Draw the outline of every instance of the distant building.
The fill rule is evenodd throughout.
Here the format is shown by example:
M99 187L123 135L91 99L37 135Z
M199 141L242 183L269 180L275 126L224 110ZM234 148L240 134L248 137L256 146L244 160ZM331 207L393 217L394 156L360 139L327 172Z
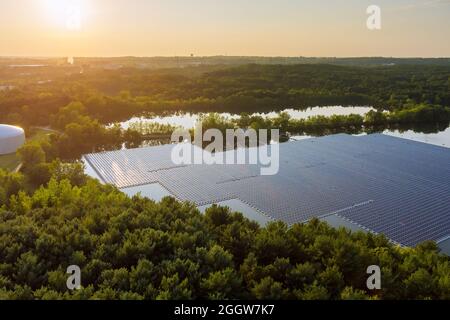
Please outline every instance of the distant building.
M0 155L2 155L14 153L24 144L25 140L25 134L23 129L21 128L9 125L0 125Z

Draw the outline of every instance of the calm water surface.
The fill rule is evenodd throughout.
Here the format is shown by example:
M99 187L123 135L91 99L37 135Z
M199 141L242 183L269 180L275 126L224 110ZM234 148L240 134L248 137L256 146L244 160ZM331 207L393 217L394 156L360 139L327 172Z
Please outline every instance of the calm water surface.
M403 132L398 131L400 130L386 130L382 133L393 136L412 140L441 146L445 147L450 148L450 127L445 130L437 133L425 133L417 132L410 130Z
M350 115L355 114L364 115L374 108L368 107L353 107L331 106L329 107L315 107L302 110L287 109L283 111L289 114L294 119L306 119L312 116ZM165 116L158 116L150 118L144 117L135 117L121 123L122 127L126 129L131 123L140 121L147 122L151 122L168 125L179 126L189 129L194 127L200 116L199 114L183 113ZM265 113L255 113L256 116L269 117L273 118L277 116L277 112ZM222 116L230 119L238 117L240 116L227 113L221 113Z
M441 129L434 132L421 132L421 129L404 131L396 130L384 130L383 133L389 135L398 137L432 144L450 148L450 127ZM364 115L374 108L369 107L353 107L331 106L329 107L315 107L302 110L286 109L285 111L294 119L306 119L313 116L349 115L354 114ZM189 129L194 127L200 116L200 114L180 113L166 116L158 116L150 118L146 117L135 117L121 123L121 126L126 129L134 122L150 122L181 127ZM276 117L277 113L273 112L266 114L253 114L265 117ZM297 140L311 138L311 136L304 135L300 136L293 136L292 139ZM235 118L240 116L227 113L221 113L222 116L229 118ZM154 141L147 144L154 144Z

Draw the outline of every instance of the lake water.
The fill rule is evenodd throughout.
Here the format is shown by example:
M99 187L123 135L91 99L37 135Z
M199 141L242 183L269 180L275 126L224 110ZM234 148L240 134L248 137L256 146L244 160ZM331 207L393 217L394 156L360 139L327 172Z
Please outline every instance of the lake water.
M48 65L40 64L12 64L14 65L9 65L9 67L14 68L35 68L44 67Z
M381 133L392 136L415 141L427 143L444 147L450 148L450 127L445 130L435 133L429 133L417 132L413 130L402 131L396 130L391 130L387 129ZM296 141L311 138L314 136L306 135L295 135L291 137L291 141ZM366 132L362 134L367 134Z
M328 117L334 115L346 115L357 114L363 116L371 110L376 111L376 110L370 107L352 107L332 106L327 107L314 107L303 110L288 109L284 111L288 113L293 119L306 119L310 117L317 116L324 116ZM265 114L257 114L263 116L274 117L278 116L276 112Z
M437 145L450 148L450 126L429 131L421 129L402 130L390 129L382 131L382 133L398 137ZM374 108L367 107L353 107L331 106L329 107L315 107L302 110L286 109L285 111L294 119L304 119L313 116L349 115L354 114L364 115ZM125 130L129 127L131 123L138 122L150 122L181 127L189 129L194 127L199 118L199 114L181 113L166 116L144 117L135 117L120 124ZM277 112L264 114L260 113L256 114L265 117L277 117ZM295 140L310 138L311 136L304 135L300 136L293 136L292 139ZM234 118L240 116L227 113L222 113L221 115L228 118ZM146 144L155 144L154 140ZM160 143L167 143L167 141Z
M302 110L287 109L283 111L287 113L294 119L306 119L312 116L348 115L353 114L365 115L369 111L375 109L368 107L353 107L332 106L328 107L315 107ZM127 121L121 123L123 128L127 129L131 123L140 121L158 123L160 124L177 126L189 129L194 128L199 118L200 114L182 113L164 116L157 116L149 118L147 117L134 117ZM265 113L255 113L256 116L269 117L273 118L277 116L277 112ZM230 119L238 117L240 116L227 113L221 113L222 116Z
M450 127L445 130L437 133L425 133L417 132L410 130L403 132L398 131L400 130L386 130L382 133L389 135L406 139L437 145L445 147L450 148Z

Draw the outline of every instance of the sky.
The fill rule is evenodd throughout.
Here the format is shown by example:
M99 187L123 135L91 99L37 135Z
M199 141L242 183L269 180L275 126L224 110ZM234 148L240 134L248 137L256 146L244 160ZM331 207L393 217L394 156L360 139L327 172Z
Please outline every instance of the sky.
M0 0L0 56L184 56L192 53L198 56L224 55L269 56L316 56L339 57L371 56L408 57L450 57L450 0L259 0ZM378 5L381 10L381 30L369 30L365 24L369 16L366 11L369 5Z

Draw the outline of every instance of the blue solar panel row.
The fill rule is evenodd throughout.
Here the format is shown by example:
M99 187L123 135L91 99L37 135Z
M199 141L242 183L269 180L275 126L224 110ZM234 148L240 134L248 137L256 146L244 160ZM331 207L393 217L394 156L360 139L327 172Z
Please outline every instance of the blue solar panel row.
M307 221L312 218L335 214L375 233L383 233L393 241L409 247L425 240L440 240L450 235L450 149L378 134L358 137L341 134L280 144L280 172L273 176L261 176L258 165L202 165L174 166L170 159L172 145L89 155L85 157L107 183L111 183L121 188L158 182L180 200L193 202L200 206L231 199L238 199L270 217L291 224Z

